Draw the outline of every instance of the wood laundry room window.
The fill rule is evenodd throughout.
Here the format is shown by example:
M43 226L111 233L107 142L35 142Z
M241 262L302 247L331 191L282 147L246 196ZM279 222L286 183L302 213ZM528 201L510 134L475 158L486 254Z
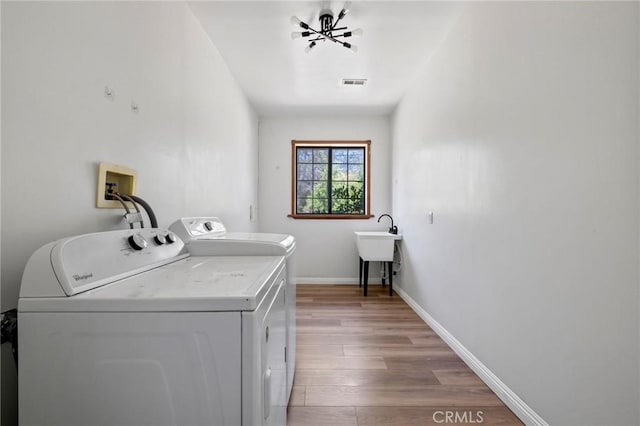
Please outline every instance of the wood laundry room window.
M297 219L367 219L371 217L370 210L370 141L301 141L293 140L292 145L292 169L291 212L290 217Z

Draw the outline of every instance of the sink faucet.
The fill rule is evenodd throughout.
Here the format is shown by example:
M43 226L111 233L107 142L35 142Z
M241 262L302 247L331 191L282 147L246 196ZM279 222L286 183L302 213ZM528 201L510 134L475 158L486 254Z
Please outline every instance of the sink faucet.
M382 218L386 216L387 217L391 220L391 227L390 227L388 232L392 234L396 234L398 233L398 229L397 226L394 226L393 219L389 214L383 214L379 217L378 222L379 223Z

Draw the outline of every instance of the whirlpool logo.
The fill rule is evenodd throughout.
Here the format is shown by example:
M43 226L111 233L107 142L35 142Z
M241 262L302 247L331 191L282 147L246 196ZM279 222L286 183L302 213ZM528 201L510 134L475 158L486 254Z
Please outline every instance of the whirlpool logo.
M484 422L484 413L481 411L457 411L447 410L445 411L438 411L434 412L432 417L434 422L437 424L480 424Z
M85 274L81 274L83 275L76 274L72 276L75 280L76 282L79 281L83 281L93 277L93 274L91 273L87 273Z

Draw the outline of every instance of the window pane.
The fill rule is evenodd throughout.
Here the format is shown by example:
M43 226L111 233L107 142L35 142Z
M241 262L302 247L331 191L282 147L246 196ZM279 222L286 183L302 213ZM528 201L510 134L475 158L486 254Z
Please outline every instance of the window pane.
M297 148L297 162L300 163L311 163L313 158L313 149L309 148Z
M332 213L339 214L364 214L364 200L357 200L341 198L332 198Z
M336 149L334 148L332 152L333 157L332 160L333 163L347 163L348 154L348 150L346 149Z
M364 162L364 150L363 148L359 148L357 149L349 149L348 152L348 162L351 164L363 164Z
M314 182L313 185L313 193L312 195L314 199L317 198L327 198L327 182L325 181L322 181L318 182Z
M326 164L314 164L313 167L313 180L327 180L328 176L328 165Z
M313 199L313 213L318 214L325 214L329 213L328 210L328 200L326 199Z
M328 163L328 149L314 149L313 152L313 162L316 163Z
M312 181L298 181L297 184L297 195L296 193L297 198L306 198L311 196L312 185Z
M364 181L364 166L362 165L351 165L351 163L348 167L348 180L351 181Z
M353 214L353 209L352 202L347 199L337 198L332 200L333 213L340 214Z
M358 200L364 199L364 193L363 191L364 187L363 183L359 182L349 182L348 187L348 198Z
M312 199L310 198L298 198L297 201L297 213L312 213Z
M333 198L332 201L332 213L337 214L346 214L350 213L348 204L348 200L339 198Z
M332 165L332 179L335 181L346 181L347 179L347 165L345 164L336 164Z
M348 196L348 192L347 183L345 182L339 182L333 181L332 184L332 198L347 198Z
M297 180L312 180L313 178L313 165L311 164L298 164L297 169Z

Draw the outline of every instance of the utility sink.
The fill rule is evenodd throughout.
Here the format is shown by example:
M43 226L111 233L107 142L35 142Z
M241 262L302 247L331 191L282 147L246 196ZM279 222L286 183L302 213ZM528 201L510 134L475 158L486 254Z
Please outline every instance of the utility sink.
M366 232L355 232L356 236L356 240L359 256L365 261L379 261L388 262L393 261L394 247L395 240L402 240L402 235L398 234L392 234L388 232L380 231L368 231Z

